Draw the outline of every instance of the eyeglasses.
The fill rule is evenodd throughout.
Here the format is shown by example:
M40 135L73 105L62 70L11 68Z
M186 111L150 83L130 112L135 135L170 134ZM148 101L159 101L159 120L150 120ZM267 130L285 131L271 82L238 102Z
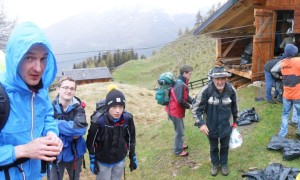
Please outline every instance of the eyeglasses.
M65 90L65 91L70 90L71 91L75 91L75 88L73 87L63 86L65 87L59 87L61 88Z

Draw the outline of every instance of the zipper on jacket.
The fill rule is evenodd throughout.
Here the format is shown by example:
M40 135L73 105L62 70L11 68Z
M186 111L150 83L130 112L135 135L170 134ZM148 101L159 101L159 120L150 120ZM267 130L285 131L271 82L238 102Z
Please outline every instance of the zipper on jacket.
M22 177L23 175L23 180L27 180L26 179L25 173L23 169L23 164L21 164L19 168L18 166L20 173L21 171Z
M34 140L33 130L34 126L34 102L35 92L32 92L31 105L31 140Z

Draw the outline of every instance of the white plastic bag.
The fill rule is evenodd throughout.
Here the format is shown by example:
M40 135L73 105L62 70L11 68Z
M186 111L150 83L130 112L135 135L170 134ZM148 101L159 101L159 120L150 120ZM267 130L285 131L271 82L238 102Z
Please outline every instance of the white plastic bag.
M242 142L243 142L242 137L242 136L239 131L237 127L236 127L234 128L233 128L230 138L230 140L229 145L230 149L234 149L240 146L241 146Z

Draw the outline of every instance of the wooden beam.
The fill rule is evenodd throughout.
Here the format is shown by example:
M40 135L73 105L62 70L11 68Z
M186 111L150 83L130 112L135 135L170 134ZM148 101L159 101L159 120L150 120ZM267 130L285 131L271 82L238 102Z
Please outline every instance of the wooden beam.
M226 71L231 72L233 74L235 74L246 78L251 79L252 75L252 73L251 69L249 70L242 71L235 69L231 68L233 69L230 69L226 68Z
M253 4L258 5L262 5L266 3L266 0L253 0Z
M224 52L223 51L222 57L226 57L229 52L236 43L238 40L239 39L235 39L232 41L231 42L229 45L228 47L227 45L227 47Z
M213 38L229 38L227 37L234 38L239 37L252 36L255 34L251 33L212 33L211 36Z
M220 60L223 64L228 65L239 65L241 61L241 58L239 57L233 57L231 58L223 58Z
M222 56L222 40L221 39L217 39L216 42L216 59L219 58L223 57Z
M266 37L256 37L255 35L254 42L255 43L267 42L271 42L272 38L272 36Z

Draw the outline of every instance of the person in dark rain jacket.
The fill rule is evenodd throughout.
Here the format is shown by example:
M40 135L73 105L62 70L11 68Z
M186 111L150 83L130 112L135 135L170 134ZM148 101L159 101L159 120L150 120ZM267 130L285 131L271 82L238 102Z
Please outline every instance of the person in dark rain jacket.
M130 162L129 167L131 171L137 169L138 163L135 151L136 142L136 138L135 127L133 118L132 114L125 110L125 103L126 103L124 94L120 91L116 89L110 90L105 99L101 101L106 110L97 118L92 118L90 129L89 128L87 139L87 147L89 152L90 162L90 169L93 173L97 175L97 180L120 180L124 172L125 162L125 158L129 150L129 156Z
M232 130L230 119L233 118L233 127L237 126L236 125L236 121L238 116L237 99L236 91L234 87L227 82L229 76L230 78L230 73L226 72L223 67L215 67L213 71L211 76L213 81L201 89L196 97L193 102L192 109L192 113L195 120L195 125L198 126L199 130L207 136L210 144L210 154L211 162L213 166L211 170L211 176L217 176L219 166L221 166L223 175L226 176L228 175L228 157L229 143L230 137ZM203 117L207 117L205 122Z

